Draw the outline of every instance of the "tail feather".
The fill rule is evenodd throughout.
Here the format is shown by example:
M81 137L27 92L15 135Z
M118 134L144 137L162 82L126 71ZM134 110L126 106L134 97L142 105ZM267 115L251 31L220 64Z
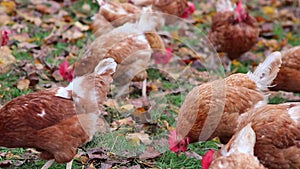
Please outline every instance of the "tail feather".
M157 25L156 21L154 15L153 17L154 13L152 11L152 6L147 6L149 7L144 7L142 10L142 12L140 18L138 22L138 27L140 30L147 31L153 31Z
M276 77L280 69L280 68L282 61L282 56L280 52L274 52L268 56L263 63L260 63L254 72L248 72L248 77L256 83L258 87L261 91L267 91L273 81Z
M109 74L113 74L115 72L117 65L117 64L113 58L108 58L101 60L95 68L95 73L99 75L100 75L104 74L108 72Z

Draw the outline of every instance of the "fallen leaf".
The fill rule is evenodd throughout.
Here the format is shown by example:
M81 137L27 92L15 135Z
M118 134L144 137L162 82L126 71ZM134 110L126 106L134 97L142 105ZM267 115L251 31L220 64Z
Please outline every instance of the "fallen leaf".
M75 27L72 28L63 33L63 39L65 39L69 41L76 41L76 40L84 37L84 33L83 35L82 31L79 30L79 28Z
M24 79L20 80L17 84L17 88L20 90L24 90L29 88L30 82L28 79Z
M97 147L97 148L92 149L87 152L88 156L90 160L97 159L108 159L107 150L105 148L101 147Z
M174 128L171 126L169 124L167 120L164 120L163 122L166 127L168 131L171 131L175 129L176 128Z
M143 107L139 107L141 108L138 108L134 111L133 116L134 116L134 120L139 123L149 123L151 120L150 114L149 114L147 110L146 111Z
M54 1L47 1L43 3L41 3L36 5L35 8L41 12L46 13L53 14L57 12L61 7L60 4Z
M17 62L17 61L11 53L11 51L7 46L4 46L0 47L0 74L5 74L11 70L13 66L13 64Z
M87 25L85 25L81 23L78 21L77 22L76 21L74 25L80 29L81 31L85 31L89 30L89 26Z
M0 6L5 8L5 12L8 14L12 13L14 11L16 7L16 5L14 1L2 1L4 2L0 2Z
M115 128L116 128L123 125L134 125L135 123L135 121L131 118L133 117L129 117L127 118L122 119L118 120L115 120L111 125Z
M42 22L41 18L35 16L27 11L23 10L19 10L21 11L17 11L18 15L22 17L26 20L33 23L37 26L39 26L43 23Z
M150 106L150 103L148 99L144 97L139 97L141 98L131 99L130 102L135 108L145 108Z
M27 78L30 82L30 86L34 86L39 83L39 77L37 73L35 72L30 73L27 77Z
M15 40L19 42L28 42L30 38L28 34L26 33L22 33L20 34L15 34L11 36L10 37L11 40Z
M134 105L130 104L127 104L122 106L121 105L120 110L121 112L125 112L132 111L134 109Z
M101 163L101 168L99 169L109 169L113 166L110 164L109 164Z
M13 22L10 17L6 14L4 13L0 13L0 18L1 18L0 22L0 26L3 26L8 24L13 23Z
M124 166L121 166L120 169L140 169L142 167L139 165L136 165L128 167Z
M10 160L5 160L0 162L0 167L3 168L7 168L11 166L12 165L12 161Z
M271 15L275 14L276 10L276 8L269 6L264 6L262 9L263 13L267 15Z
M140 155L139 154L139 159L144 160L148 159L152 159L160 156L161 154L160 152L153 147L152 146L148 146L146 149L146 151Z
M189 151L184 153L187 157L192 158L194 158L198 160L202 160L202 156L201 156L195 152L194 151L190 152Z
M138 145L140 143L136 141L138 140L140 140L143 144L148 145L152 143L152 140L151 140L149 135L144 133L128 133L130 134L126 134L126 139L129 141L133 141L134 143L137 142Z

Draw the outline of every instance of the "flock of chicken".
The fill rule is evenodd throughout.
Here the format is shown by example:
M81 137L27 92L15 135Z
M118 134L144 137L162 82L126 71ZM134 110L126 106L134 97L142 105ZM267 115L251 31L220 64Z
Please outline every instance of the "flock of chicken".
M164 20L160 13L166 13L185 18L192 14L195 9L193 4L184 0L131 0L127 3L106 2L99 0L100 8L99 13L95 16L94 29L96 39L89 47L80 59L70 66L65 61L60 68L60 72L65 79L71 82L67 87L52 88L18 97L5 104L0 110L0 146L11 148L18 147L27 147L36 148L40 152L40 158L49 160L42 169L49 168L53 162L64 163L68 162L67 168L71 168L73 159L76 154L77 148L90 141L97 130L97 120L103 104L107 97L112 81L116 81L121 86L127 85L131 80L145 81L147 77L146 69L154 50L170 51L165 54L171 56L171 50L166 50L164 42L156 31L165 24L172 24L172 20ZM192 89L186 98L180 110L176 130L171 132L169 139L170 150L177 153L188 151L188 144L219 137L221 142L225 144L219 151L210 150L203 158L202 163L204 169L256 168L268 168L272 169L283 168L300 168L300 103L288 103L276 105L267 105L269 89L299 92L299 78L292 78L299 75L299 67L300 47L296 47L283 53L275 52L268 56L263 63L259 64L255 71L247 74L234 74L224 79L203 84ZM229 59L236 59L251 48L256 42L259 35L259 30L257 22L246 10L240 1L235 7L229 0L220 0L217 6L217 12L213 18L211 30L207 36L218 52L226 52ZM147 92L143 87L143 96Z

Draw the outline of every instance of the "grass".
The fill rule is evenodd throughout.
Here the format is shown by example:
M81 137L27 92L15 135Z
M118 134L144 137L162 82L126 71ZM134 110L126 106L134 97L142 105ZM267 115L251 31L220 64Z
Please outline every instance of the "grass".
M161 158L156 162L156 165L160 168L166 168L179 169L183 167L186 169L193 169L197 168L198 169L202 168L201 164L201 160L191 157L187 157L186 155L182 153L178 155L170 151L167 151L167 152L163 154ZM210 149L217 149L218 147L216 143L217 142L211 141L206 141L208 142L196 143L189 145L189 151L193 151L202 156L203 155Z
M17 74L13 71L12 71L8 73L3 75L0 75L0 86L1 84L0 91L0 104L4 104L5 102L9 101L14 98L19 96L27 94L33 91L31 89L23 90L22 91L16 88L16 86L15 86L18 81L20 77L20 75L15 75Z

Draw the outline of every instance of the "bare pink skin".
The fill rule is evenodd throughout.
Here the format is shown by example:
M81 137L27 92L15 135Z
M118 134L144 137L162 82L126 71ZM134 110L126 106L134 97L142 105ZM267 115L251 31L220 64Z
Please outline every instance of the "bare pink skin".
M196 9L195 5L191 2L188 2L188 8L186 9L181 17L182 18L187 18L191 15L193 14Z
M169 137L168 144L169 142L169 147L172 152L177 153L184 152L188 150L188 146L190 141L189 142L189 138L185 137L185 138L179 141L177 141L177 137L176 132L174 129L172 132L171 130L171 133Z
M239 23L245 21L248 16L248 12L246 10L243 6L242 1L239 1L235 10L235 17L237 22Z
M72 81L74 77L74 73L73 71L68 69L69 65L70 64L66 61L64 61L64 62L60 64L59 71L61 75L64 79L65 80L69 81L70 82Z
M209 150L202 158L202 168L205 169L209 169L209 167L211 164L213 160L213 156L215 152L214 150Z

